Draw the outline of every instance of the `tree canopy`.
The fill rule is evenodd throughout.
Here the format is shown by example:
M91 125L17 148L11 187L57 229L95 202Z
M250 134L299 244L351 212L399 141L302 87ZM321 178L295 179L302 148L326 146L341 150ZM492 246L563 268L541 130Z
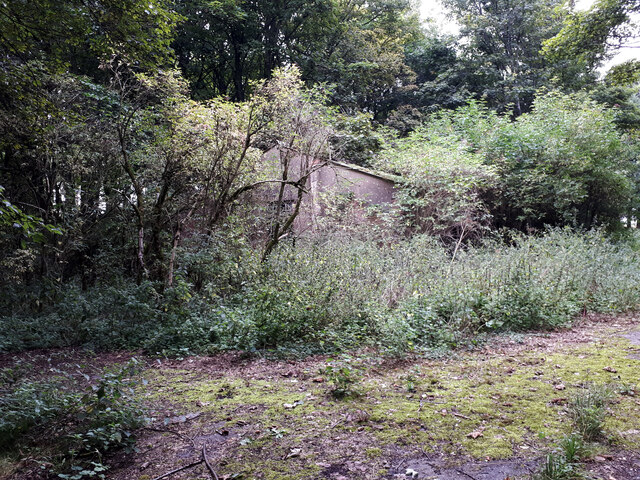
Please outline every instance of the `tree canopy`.
M446 242L474 241L495 227L541 230L545 225L618 229L621 216L635 217L637 180L637 133L640 122L637 61L617 66L599 80L595 70L616 42L630 39L630 16L639 9L635 1L599 0L588 12L576 12L559 0L447 0L443 3L461 26L460 35L443 35L433 22L421 22L414 3L407 0L269 0L176 1L100 0L62 2L9 0L0 5L1 62L0 67L0 165L2 192L2 246L16 262L29 260L31 274L66 281L77 277L87 287L105 272L172 284L185 258L182 244L201 238L242 237L267 255L293 235L293 224L314 166L293 175L288 154L281 155L277 167L264 165L262 154L274 146L305 153L323 162L336 158L401 176L398 195L404 232L426 232ZM259 192L268 185L280 193L272 213L259 206ZM295 192L297 208L284 207L285 192Z
M613 52L631 40L636 39L640 36L637 26L633 25L631 15L640 12L640 2L636 0L596 0L588 11L573 11L565 18L562 28L554 37L547 39L544 43L544 53L551 61L581 62L591 69L598 67L611 56Z

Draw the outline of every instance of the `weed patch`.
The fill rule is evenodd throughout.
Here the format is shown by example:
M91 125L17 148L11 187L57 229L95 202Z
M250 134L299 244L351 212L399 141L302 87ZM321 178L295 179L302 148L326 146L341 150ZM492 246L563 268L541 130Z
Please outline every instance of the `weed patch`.
M58 371L58 378L47 381L32 381L25 377L10 384L3 384L0 399L0 451L7 452L41 447L42 438L50 438L48 469L62 479L75 480L92 477L104 479L107 468L103 464L103 454L114 449L132 449L134 442L133 432L145 423L144 410L134 397L133 388L138 382L139 369L134 359L126 365L108 369L96 380L78 373Z
M225 258L225 265L218 267L233 277L234 288L218 296L220 273L202 274L198 290L182 279L169 289L152 282L102 284L86 291L69 284L63 289L44 285L25 292L8 288L0 294L0 351L81 345L98 351L143 348L152 355L182 357L190 354L234 350L300 357L321 353L335 354L369 346L393 357L410 353L431 354L458 348L477 347L489 333L549 330L570 324L578 314L586 312L620 312L640 306L640 270L637 252L627 245L613 243L598 232L580 234L554 229L540 237L515 236L510 243L492 241L457 252L455 258L432 237L418 236L381 248L374 242L365 241L312 243L307 241L294 246L283 245L263 263L253 263L250 251L244 253L243 281L230 274L239 259Z
M606 385L602 385L588 384L584 390L574 395L569 404L569 412L576 430L586 441L591 441L596 440L603 435L603 427L606 415L606 409L612 399L613 393L610 386Z

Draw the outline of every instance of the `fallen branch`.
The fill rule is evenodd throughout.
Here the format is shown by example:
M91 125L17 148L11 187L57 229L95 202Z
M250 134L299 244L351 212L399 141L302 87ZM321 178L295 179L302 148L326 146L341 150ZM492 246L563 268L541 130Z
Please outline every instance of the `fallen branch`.
M201 464L203 461L203 459L200 459L200 460L176 469L154 478L154 479L151 480L160 480L168 477L174 474Z
M214 480L219 480L219 478L213 469L208 460L206 452L206 443L204 443L202 449L202 456L204 461Z
M406 458L403 458L398 464L396 467L392 468L392 471L395 470L399 472L400 472L400 469L405 462L406 462Z
M161 480L175 474L201 464L204 462L211 475L214 480L219 480L219 478L209 462L207 455L206 448L206 444L203 444L201 455L201 459L192 463L178 468L161 475L152 479L153 480ZM164 430L147 427L148 430L156 431L161 432L171 433L176 435L191 442L195 449L195 443L192 439L181 434L177 432L169 430Z
M464 471L460 469L456 469L456 472L469 478L473 480L477 480L477 479Z
M469 420L473 420L469 417L455 412L451 412L451 414L457 417Z
M441 468L437 465L428 461L423 461L426 465L432 468L435 472L439 472ZM426 458L430 458L431 456L423 449L425 448L420 448L420 450Z

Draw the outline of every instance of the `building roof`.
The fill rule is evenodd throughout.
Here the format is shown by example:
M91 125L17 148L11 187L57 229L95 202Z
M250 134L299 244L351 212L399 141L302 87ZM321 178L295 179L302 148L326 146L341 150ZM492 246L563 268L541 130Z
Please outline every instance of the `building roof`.
M402 177L384 172L374 170L358 165L334 160L330 160L329 163L369 175L388 181L395 183L398 183L402 181Z
M395 183L399 183L403 181L402 177L400 176L372 169L358 165L342 161L332 160L328 160L328 163L345 168L379 178L388 181ZM302 155L303 154L295 149L293 149L286 146L278 145L273 147L269 150L272 150L282 148L286 148L295 152Z

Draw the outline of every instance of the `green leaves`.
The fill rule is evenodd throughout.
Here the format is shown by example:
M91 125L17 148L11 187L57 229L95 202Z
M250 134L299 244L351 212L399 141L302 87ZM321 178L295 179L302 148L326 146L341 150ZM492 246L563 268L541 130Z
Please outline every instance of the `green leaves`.
M538 87L547 82L555 74L540 53L543 41L555 35L561 27L562 11L556 8L563 4L562 0L525 0L501 1L444 0L444 4L453 13L461 27L461 44L462 56L460 64L452 76L457 85L461 83L478 98L483 98L491 107L501 111L512 111L516 116L528 111Z
M332 84L336 87L332 93L333 102L349 112L365 109L380 117L379 112L391 110L390 92L400 92L415 76L404 60L404 47L412 37L419 35L419 21L408 0L345 1L341 0L302 0L246 2L231 0L208 1L190 0L178 3L178 10L187 20L180 25L174 47L185 76L190 82L196 99L207 99L217 96L225 96L236 101L246 100L252 93L252 82L270 78L276 69L292 65L298 66L307 85Z
M182 17L171 10L169 1L163 0L92 0L88 1L74 0L61 2L46 0L35 0L27 2L19 0L7 0L0 5L0 29L3 33L2 49L5 54L18 57L22 60L42 60L54 71L62 71L72 64L78 70L92 74L97 62L113 55L125 58L139 68L148 69L171 62L172 54L170 47L175 27Z
M459 129L471 124L477 127L491 121L484 111L477 110L477 103L454 112L432 117L427 125L414 131L404 139L391 139L377 157L377 167L393 172L401 177L402 181L398 186L397 199L404 209L404 218L409 226L418 231L431 233L451 241L479 234L486 224L487 213L480 197L480 192L495 183L494 168L484 164L482 155L476 153L462 136Z
M552 61L557 62L565 60L573 62L582 62L592 69L596 68L610 56L612 50L618 48L639 32L633 30L629 14L640 11L640 4L635 0L596 0L589 10L572 12L565 20L562 29L553 37L544 41L543 54Z
M359 396L360 392L358 386L362 379L363 373L362 365L358 364L353 358L348 355L344 355L336 360L328 359L326 366L319 372L326 377L332 386L330 393L335 399L342 399Z
M403 176L405 183L400 190L401 200L415 215L415 222L432 222L431 231L456 226L458 235L463 224L472 230L482 224L483 214L490 213L495 226L521 229L542 228L546 225L590 228L601 225L614 230L621 227L620 219L632 206L630 174L633 168L633 151L616 127L617 112L595 102L585 94L566 95L556 92L540 91L534 102L532 111L512 121L506 116L500 116L475 101L454 111L431 117L427 125L404 139L392 140L377 160L379 168L387 168Z
M59 228L50 224L45 224L43 220L38 217L24 213L21 209L12 204L3 196L4 189L0 184L0 228L9 226L14 229L20 230L23 237L21 243L22 249L26 248L26 239L38 243L43 243L46 239L45 232L55 235L62 235L63 231Z
M497 168L503 195L492 208L499 225L540 228L546 224L580 226L586 228L601 224L613 229L620 228L620 220L630 202L630 184L627 173L630 167L627 149L614 123L614 113L583 95L564 95L556 92L538 95L534 103L532 112L521 116L515 122L505 124L492 135L486 146L486 161Z

